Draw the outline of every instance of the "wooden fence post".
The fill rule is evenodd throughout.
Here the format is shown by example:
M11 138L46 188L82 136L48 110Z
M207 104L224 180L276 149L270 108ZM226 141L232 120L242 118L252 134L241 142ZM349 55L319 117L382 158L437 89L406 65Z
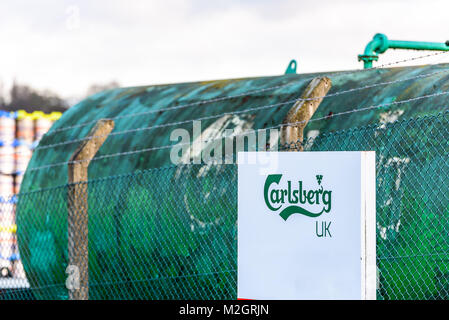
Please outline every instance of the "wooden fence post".
M309 99L307 100L301 100L295 103L288 113L283 122L283 124L292 124L283 126L281 130L281 144L283 145L287 144L292 145L289 149L291 151L302 151L303 149L302 142L303 144L303 131L309 121L315 112L332 85L331 80L326 77L320 77L312 80L302 94L301 99Z
M77 268L79 276L79 286L69 289L69 300L88 300L89 294L88 261L88 192L87 188L88 174L88 167L90 162L106 139L109 134L114 128L114 120L102 120L97 122L86 138L72 155L69 162L68 171L68 250L69 266Z

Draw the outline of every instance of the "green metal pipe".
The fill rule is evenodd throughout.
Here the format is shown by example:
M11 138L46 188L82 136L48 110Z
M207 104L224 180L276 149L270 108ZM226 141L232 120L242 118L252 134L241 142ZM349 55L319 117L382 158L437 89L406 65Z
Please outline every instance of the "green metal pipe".
M444 43L430 42L409 41L393 40L389 40L386 35L378 33L373 38L367 45L365 48L364 54L358 56L358 60L364 62L364 68L367 69L372 67L372 62L378 60L378 54L383 54L388 48L395 49L424 50L449 51L449 40Z
M388 41L389 45L389 48L396 49L401 49L422 50L435 50L448 51L449 47L445 44L447 43L425 42L404 41L396 40L390 40Z

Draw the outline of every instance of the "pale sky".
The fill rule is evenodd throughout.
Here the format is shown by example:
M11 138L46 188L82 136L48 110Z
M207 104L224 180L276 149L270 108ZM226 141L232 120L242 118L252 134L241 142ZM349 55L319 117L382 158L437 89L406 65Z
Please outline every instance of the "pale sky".
M71 101L83 97L90 84L117 81L123 86L144 85L283 74L289 61L294 58L298 61L298 73L363 68L357 57L376 32L385 33L390 39L444 42L449 39L448 13L449 1L387 0L366 1L360 0L339 1L331 0L310 1L276 0L219 1L205 0L101 0L93 1L39 0L0 0L0 78L5 92L14 80L42 90L48 89ZM391 50L380 56L380 64L428 53L412 51L403 52ZM418 61L414 64L449 62L449 54Z

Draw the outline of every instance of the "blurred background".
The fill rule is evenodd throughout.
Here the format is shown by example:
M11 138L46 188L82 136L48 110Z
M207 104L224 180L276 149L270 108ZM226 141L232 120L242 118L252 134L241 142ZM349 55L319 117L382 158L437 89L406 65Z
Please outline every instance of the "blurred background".
M449 10L448 1L391 0L359 1L248 0L244 1L171 0L139 0L79 1L55 0L27 1L23 0L9 1L1 0L0 8L0 109L11 111L21 109L28 111L62 111L89 95L107 88L218 79L282 74L291 58L298 60L298 73L354 69L363 68L357 57L376 32L383 32L391 39L444 42L449 39L446 14L438 14ZM423 52L389 50L380 57L378 64L405 59ZM417 65L448 61L447 54L418 61Z

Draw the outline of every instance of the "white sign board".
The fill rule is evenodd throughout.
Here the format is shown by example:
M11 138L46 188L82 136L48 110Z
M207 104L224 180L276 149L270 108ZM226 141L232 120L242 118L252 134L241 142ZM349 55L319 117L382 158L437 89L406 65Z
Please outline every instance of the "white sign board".
M238 159L238 298L243 299L376 299L376 292L375 159L375 152L272 152L268 153L240 152Z

